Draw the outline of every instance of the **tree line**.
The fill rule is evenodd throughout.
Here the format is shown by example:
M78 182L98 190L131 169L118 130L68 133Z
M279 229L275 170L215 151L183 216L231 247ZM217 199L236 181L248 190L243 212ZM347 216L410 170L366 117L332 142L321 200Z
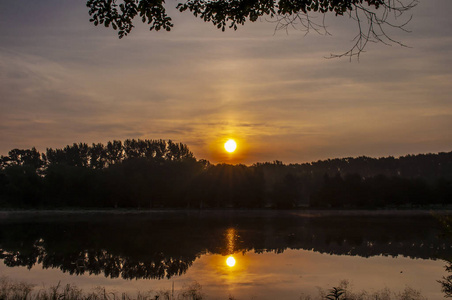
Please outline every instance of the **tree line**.
M308 163L286 165L279 161L259 163L250 166L222 164L212 164L205 160L197 160L185 144L162 140L142 140L128 139L123 142L115 140L104 145L100 143L90 145L83 143L69 145L60 149L47 148L44 154L35 149L13 149L5 156L0 156L0 208L51 208L74 207L99 208L244 208L267 208L288 209L300 207L341 208L376 208L392 206L424 206L452 204L452 152L432 154L409 155L397 158L392 157L376 158L364 157L331 159Z

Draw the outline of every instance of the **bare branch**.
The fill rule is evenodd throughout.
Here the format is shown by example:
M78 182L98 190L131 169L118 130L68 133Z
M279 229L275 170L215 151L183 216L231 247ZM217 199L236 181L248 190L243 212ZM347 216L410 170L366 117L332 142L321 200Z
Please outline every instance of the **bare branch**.
M411 16L405 22L399 22L400 17L417 5L418 0L186 0L186 3L178 3L176 7L181 12L188 11L207 22L212 24L223 31L227 28L231 28L235 30L246 22L254 22L265 16L269 17L269 21L276 24L275 31L293 29L302 31L305 35L312 31L322 35L330 35L325 24L325 15L333 13L337 16L347 16L356 23L357 33L353 40L352 48L340 54L331 54L330 58L345 57L359 57L369 43L382 43L388 45L397 44L401 46L407 46L388 35L388 29L395 29L407 32L406 25L410 22ZM95 25L102 24L108 28L111 24L121 38L130 33L134 26L132 21L136 16L149 25L151 30L165 30L170 31L173 26L171 18L167 15L164 0L87 0L91 20ZM318 14L323 16L322 20L317 21Z
M329 58L335 58L347 56L351 59L355 56L358 60L369 42L376 43L381 43L389 46L395 44L404 47L408 47L408 46L390 36L387 31L390 28L394 28L406 32L411 32L406 27L412 19L412 16L402 23L397 23L398 19L405 13L413 8L417 5L418 1L414 0L406 4L399 0L387 0L381 4L381 8L371 8L360 3L353 4L354 7L353 12L349 12L349 17L357 23L358 32L353 40L354 43L348 51L338 54L331 54Z

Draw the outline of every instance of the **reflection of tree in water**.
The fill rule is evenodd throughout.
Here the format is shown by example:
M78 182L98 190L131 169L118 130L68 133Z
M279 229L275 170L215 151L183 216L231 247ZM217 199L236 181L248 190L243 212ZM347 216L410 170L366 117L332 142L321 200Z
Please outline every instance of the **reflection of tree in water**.
M185 273L197 257L205 253L212 253L226 255L238 251L273 252L280 253L287 249L301 249L312 250L323 253L369 257L376 255L401 255L417 258L445 258L451 251L451 243L438 238L440 228L435 219L427 216L421 217L318 217L304 218L289 214L255 214L247 212L242 214L225 214L220 216L216 213L191 214L181 213L175 216L166 214L137 215L106 215L93 217L80 215L61 218L41 218L31 221L3 221L0 227L0 256L7 266L26 266L30 268L39 263L45 268L58 268L71 274L103 274L108 277L163 279Z
M199 254L194 250L186 248L182 249L169 243L171 237L163 224L154 226L152 235L144 228L140 228L138 224L122 223L127 220L121 219L119 223L103 222L88 222L84 221L79 224L72 222L44 223L8 224L2 227L0 235L3 250L0 256L7 266L26 266L30 268L37 263L42 264L43 268L58 268L65 272L79 275L87 273L92 274L102 274L112 278L121 277L126 279L143 278L161 279L183 274L193 262ZM180 238L176 237L175 242Z
M19 252L4 252L0 257L4 259L4 264L10 267L19 266L26 266L31 269L36 263L42 264L43 268L58 268L71 274L81 275L86 272L90 274L103 274L107 277L115 278L120 277L127 279L141 278L156 279L168 278L185 273L194 260L190 258L179 258L167 257L162 253L156 253L152 254L144 261L136 260L130 257L124 257L112 254L104 250L95 251L91 250L69 253L48 253L45 248L37 243L33 247L32 251L26 255Z

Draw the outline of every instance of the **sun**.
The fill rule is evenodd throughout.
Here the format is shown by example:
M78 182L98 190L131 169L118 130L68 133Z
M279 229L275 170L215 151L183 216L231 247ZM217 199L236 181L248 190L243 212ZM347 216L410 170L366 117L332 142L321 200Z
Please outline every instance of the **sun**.
M229 256L226 261L226 264L230 267L231 267L235 266L236 262L235 258L233 256Z
M236 142L232 139L229 139L224 145L225 150L230 153L234 152L236 150L237 146Z

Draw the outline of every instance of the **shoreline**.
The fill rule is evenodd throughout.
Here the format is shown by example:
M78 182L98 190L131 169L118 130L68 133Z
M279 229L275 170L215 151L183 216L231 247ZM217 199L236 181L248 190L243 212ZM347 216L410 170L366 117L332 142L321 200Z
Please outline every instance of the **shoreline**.
M150 210L132 209L86 209L82 208L70 209L63 208L53 209L7 209L9 210L0 209L0 218L9 216L32 215L44 216L49 215L84 215L88 214L111 215L153 215L158 214L179 215L191 215L195 214L208 215L237 215L250 216L283 215L285 214L303 217L317 217L334 215L335 216L415 216L438 215L452 215L452 208L408 208L398 209L394 208L382 209L298 209L286 210L264 209L154 209Z

